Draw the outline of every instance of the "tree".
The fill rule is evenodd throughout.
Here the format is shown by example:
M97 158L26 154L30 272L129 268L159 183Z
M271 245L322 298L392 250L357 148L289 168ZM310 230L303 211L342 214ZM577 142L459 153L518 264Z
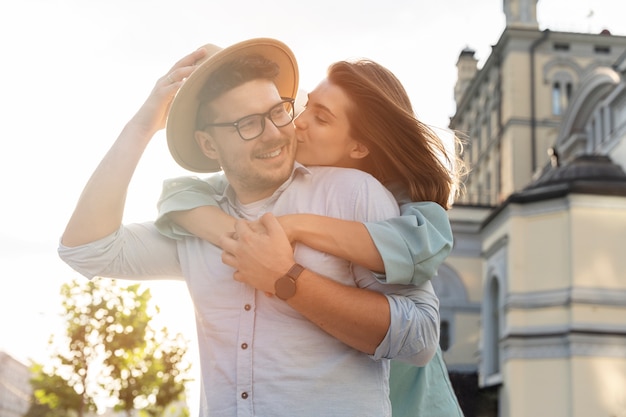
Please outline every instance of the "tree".
M31 373L34 375L30 382L33 389L33 397L30 408L24 417L67 417L78 414L78 410L82 409L95 410L95 405L92 399L84 397L73 389L69 384L67 380L58 375L53 373L49 374L44 372L42 365L34 363L31 367Z
M159 416L169 404L184 398L186 375L190 366L185 362L186 344L180 333L171 338L166 328L156 331L150 326L151 316L151 295L148 289L141 291L139 283L121 288L115 280L97 279L79 284L76 280L61 287L63 317L66 323L66 331L61 343L56 344L49 364L45 366L36 363L32 365L34 376L31 381L33 389L33 405L26 417L53 417L74 415L78 417L97 410L99 398L107 397L116 411L123 411L130 417L135 410L141 410L140 415ZM55 346L55 339L51 336L50 345Z

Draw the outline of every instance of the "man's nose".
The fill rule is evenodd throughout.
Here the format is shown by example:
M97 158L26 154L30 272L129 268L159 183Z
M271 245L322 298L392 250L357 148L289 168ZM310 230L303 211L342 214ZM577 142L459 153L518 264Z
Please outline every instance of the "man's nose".
M299 113L294 119L294 124L296 128L301 130L306 128L306 120L304 116L303 118L303 112Z

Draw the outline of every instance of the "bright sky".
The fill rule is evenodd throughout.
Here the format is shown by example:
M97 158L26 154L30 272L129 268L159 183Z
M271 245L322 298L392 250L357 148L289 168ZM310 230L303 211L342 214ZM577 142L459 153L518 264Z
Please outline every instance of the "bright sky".
M146 98L155 81L179 58L206 42L224 46L253 37L274 37L290 45L299 61L302 89L311 90L323 77L327 65L337 60L358 57L372 58L394 71L407 88L420 119L443 128L454 111L453 90L456 79L456 61L462 49L471 46L482 64L505 27L501 0L394 1L362 0L355 2L331 0L300 2L237 0L106 0L12 0L0 4L0 36L1 128L4 136L0 164L4 202L0 208L4 223L0 231L0 349L27 363L29 357L39 361L46 360L45 345L50 333L59 329L60 285L78 276L57 258L56 249L59 237L86 180L126 122ZM598 33L605 28L617 35L626 35L623 23L626 4L615 0L539 0L538 11L540 29ZM126 221L154 219L156 202L163 178L190 174L175 164L167 152L163 135L158 134L149 147L130 188ZM194 341L192 311L185 288L179 283L149 283L155 299L164 311L159 319L173 331L181 331Z

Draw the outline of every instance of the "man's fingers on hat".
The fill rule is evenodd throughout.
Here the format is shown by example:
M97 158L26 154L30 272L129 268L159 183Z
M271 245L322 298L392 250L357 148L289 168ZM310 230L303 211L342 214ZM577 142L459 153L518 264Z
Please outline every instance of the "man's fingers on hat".
M202 60L206 56L207 52L205 48L200 48L196 50L185 56L179 60L171 67L170 71L173 71L179 68L191 66L193 67L199 63L198 61Z
M195 60L194 64L198 64L200 60L204 59L207 56L208 52L205 48L201 47L193 52L191 55L195 58Z
M185 80L187 78L195 71L196 67L195 65L190 65L192 66L187 66L179 69L175 72L179 75L181 80Z
M170 84L174 84L184 80L195 70L196 66L189 66L181 68L175 69L171 71L164 77L166 81Z

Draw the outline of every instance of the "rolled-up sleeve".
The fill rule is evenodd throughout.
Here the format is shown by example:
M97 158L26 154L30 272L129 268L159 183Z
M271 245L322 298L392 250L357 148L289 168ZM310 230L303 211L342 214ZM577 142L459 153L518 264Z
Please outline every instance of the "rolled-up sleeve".
M168 214L173 212L190 210L202 206L218 206L216 196L222 194L227 184L225 177L221 174L216 174L205 179L201 179L197 177L181 177L165 180L163 184L162 192L157 204L158 213L155 225L158 231L165 236L174 239L180 239L193 235L170 220Z
M429 281L419 286L379 284L389 288L385 292L389 303L391 322L387 334L376 350L373 356L374 359L395 359L418 366L423 366L430 361L435 354L439 343L439 313L438 308L439 302Z
M99 240L87 244L74 247L69 247L59 244L58 253L61 259L80 274L90 279L97 276L115 278L142 279L182 279L182 275L176 242L160 234L152 222L127 225L120 227L116 232Z
M385 275L377 278L389 284L421 284L431 279L452 249L453 237L449 219L446 212L440 205L433 202L415 202L400 205L401 216L378 222L369 222L365 224L383 260L385 268Z
M372 273L363 267L353 264L353 270L357 279L357 286L384 294L387 298L390 311L390 324L385 336L371 357L375 360L386 359L397 359L418 366L423 366L430 361L435 354L439 344L439 301L430 282L419 285L408 284L404 285L383 283L376 279Z

